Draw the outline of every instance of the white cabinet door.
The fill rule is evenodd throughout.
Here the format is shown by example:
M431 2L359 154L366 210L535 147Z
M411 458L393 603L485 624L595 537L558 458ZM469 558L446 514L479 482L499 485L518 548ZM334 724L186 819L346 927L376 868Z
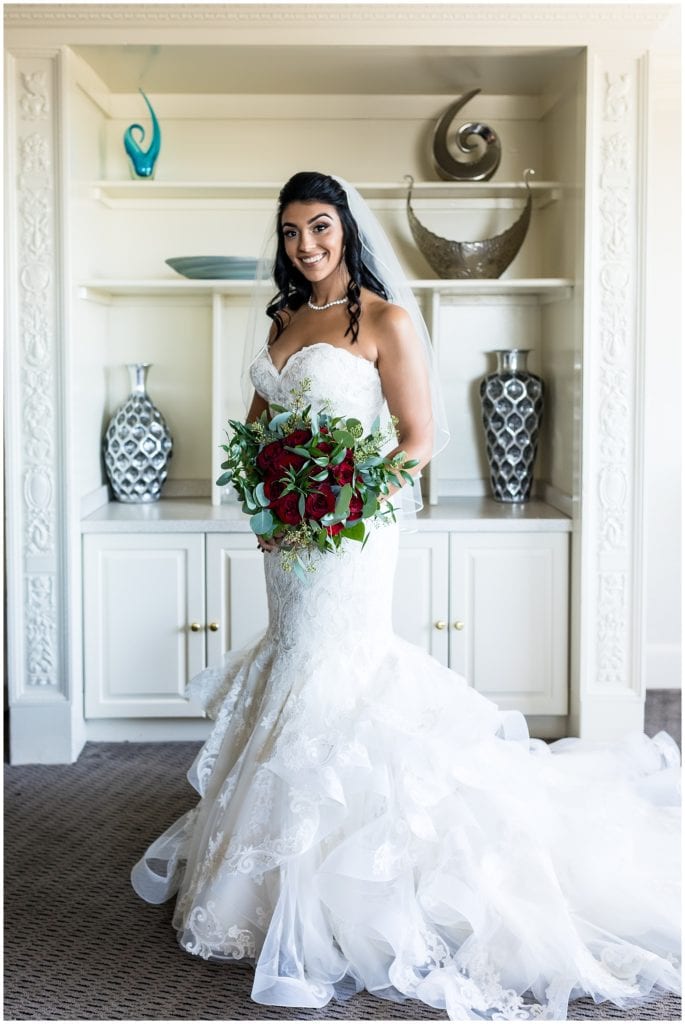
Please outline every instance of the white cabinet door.
M501 533L471 534L451 535L450 663L455 670L463 674L471 685L505 709L516 708L527 714L567 714L568 674L568 533Z
M182 696L188 680L205 666L205 626L204 541L203 534L92 534L84 536L84 656L86 717L141 717L198 716L202 713Z
M393 598L393 622L396 633L403 638L425 649L444 664L448 664L449 631L448 598L449 538L447 533L404 533L401 538Z
M252 639L267 626L268 612L263 568L264 556L256 547L256 540L253 534L213 534L206 535L207 599L207 660L209 665L217 665L225 651L239 648Z

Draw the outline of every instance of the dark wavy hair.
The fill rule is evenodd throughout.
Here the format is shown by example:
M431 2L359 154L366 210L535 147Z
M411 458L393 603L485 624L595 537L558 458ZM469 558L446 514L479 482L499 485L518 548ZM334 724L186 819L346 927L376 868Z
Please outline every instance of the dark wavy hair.
M365 287L387 300L388 296L382 284L365 264L362 258L362 246L357 224L350 211L345 190L333 177L319 172L297 172L283 187L279 196L276 227L277 239L277 249L273 274L278 291L265 311L276 324L275 341L287 326L281 311L287 309L295 312L311 297L311 285L306 279L292 264L286 254L281 219L285 208L292 202L318 201L334 206L341 220L344 242L344 259L350 278L347 290L347 309L350 323L344 335L352 334L352 343L357 342L361 309L360 292Z

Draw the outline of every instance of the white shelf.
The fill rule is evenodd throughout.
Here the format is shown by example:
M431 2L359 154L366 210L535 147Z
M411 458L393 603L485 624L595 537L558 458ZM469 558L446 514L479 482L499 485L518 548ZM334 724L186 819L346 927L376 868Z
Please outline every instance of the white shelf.
M146 296L183 295L210 296L217 294L247 296L252 294L255 284L254 280L197 280L178 277L153 279L95 279L81 283L79 288L80 296L86 299L100 299L118 296ZM545 300L558 300L570 297L574 281L564 278L532 278L526 279L419 279L410 281L411 288L419 292L431 291L442 296L533 296ZM275 287L272 281L267 281L262 286L265 293L273 293Z
M249 519L235 500L221 505L212 505L208 499L187 499L163 498L157 502L149 504L130 504L111 501L81 520L82 533L170 532L250 532ZM571 518L540 499L518 504L500 503L489 497L463 497L458 498L440 498L439 504L425 507L418 515L418 527L421 532L450 531L471 532L571 532Z
M215 280L178 278L140 279L96 279L82 283L79 287L80 297L88 299L99 299L117 296L161 296L186 295L211 296L215 294L240 295L250 295L255 287L255 281L251 279L230 280L226 279ZM263 285L264 292L274 292L276 286L270 281Z
M137 179L116 181L98 181L93 184L93 196L107 207L160 205L172 203L214 204L239 200L260 200L275 203L283 182L236 181L182 182ZM525 189L522 180L511 182L476 182L414 181L413 199L487 201L489 206L512 205L512 201L522 201L525 197ZM393 182L362 182L355 185L367 200L406 200L407 183L402 180ZM559 199L562 193L562 183L531 180L530 184L535 208L540 209Z

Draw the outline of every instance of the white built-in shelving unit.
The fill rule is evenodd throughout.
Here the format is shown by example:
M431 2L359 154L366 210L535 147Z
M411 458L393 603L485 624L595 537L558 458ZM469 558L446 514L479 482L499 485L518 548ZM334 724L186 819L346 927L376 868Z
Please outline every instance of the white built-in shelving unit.
M185 10L162 4L151 8L84 5L15 6L8 21L9 248L9 411L8 480L23 497L8 529L12 759L70 760L86 738L201 735L204 723L183 723L182 705L171 695L157 722L152 697L137 719L135 689L118 704L92 682L98 642L83 614L100 583L98 557L135 566L148 548L171 581L169 615L176 615L184 583L172 575L187 556L194 559L192 592L219 593L220 564L249 567L247 536L213 486L225 420L242 414L239 380L252 280L184 280L164 263L177 255L259 255L282 182L303 167L331 171L355 182L388 231L427 318L438 358L453 440L431 470L427 508L399 575L398 622L452 667L473 668L473 636L453 625L467 592L468 565L478 565L493 608L498 586L482 553L498 539L518 567L547 566L525 597L500 607L510 641L531 616L544 623L546 670L531 665L531 691L509 694L547 734L610 735L640 722L644 689L640 674L640 527L643 322L644 169L647 158L650 39L666 16L658 11L572 11L568 6L382 5L195 5ZM532 348L531 366L548 385L533 500L525 509L493 508L478 403L478 381L493 365L495 348ZM102 430L129 388L125 362L151 361L150 393L171 425L176 445L167 488L158 509L123 510L109 501L101 457ZM534 168L532 224L519 254L500 280L437 280L414 245L406 219L406 173L414 177L412 203L423 224L445 237L464 240L494 236L512 223L525 202L524 168ZM491 182L431 181L430 143L433 126L446 105L476 82L484 89L462 113L496 127L503 142L503 164ZM155 180L131 181L121 140L124 127L146 115L138 87L144 86L161 120L163 141ZM109 621L114 630L138 628L151 594ZM241 637L226 590L217 644ZM264 607L245 567L246 609ZM216 655L192 633L193 665Z

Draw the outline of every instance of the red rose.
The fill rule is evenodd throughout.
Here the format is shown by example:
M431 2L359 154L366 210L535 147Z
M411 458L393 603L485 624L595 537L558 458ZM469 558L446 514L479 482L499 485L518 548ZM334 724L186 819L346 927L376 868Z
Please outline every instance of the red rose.
M353 494L350 503L350 507L348 515L348 520L357 520L361 518L363 507L363 499L357 494Z
M275 500L281 497L285 484L275 479L266 478L264 482L264 492L266 496L270 501L270 507L273 507Z
M305 461L303 457L294 453L285 450L285 444L290 445L293 437L292 446L301 443L299 435L306 435L303 440L308 440L311 435L306 431L296 431L288 438L269 443L257 455L256 464L263 475L269 479L279 478L285 475L287 469L291 466L297 470L303 466Z
M352 482L354 471L354 465L353 456L351 450L347 448L347 453L345 458L339 465L331 466L331 471L337 483L342 486Z
M282 443L279 441L274 441L264 446L257 456L256 463L261 472L268 477L273 477L279 475L276 470L275 463L282 450Z
M328 454L332 451L334 446L333 442L325 441L321 441L316 444L317 449L323 453ZM324 426L319 429L319 434L324 435L328 435L329 431L327 427Z
M299 498L297 492L290 492L271 503L274 512L282 522L291 525L297 525L303 520L300 515L298 506Z
M336 501L335 496L329 484L324 482L318 486L316 490L307 495L305 505L305 511L308 518L319 520L325 515L334 510Z
M312 437L311 431L307 429L299 429L294 431L283 439L283 444L290 447L294 447L303 445L310 441Z
M282 449L276 456L273 461L273 475L277 477L284 477L289 466L293 468L298 471L304 464L305 460L302 456Z
M332 536L336 535L342 531L344 527L344 523L336 523L326 527L327 533Z

